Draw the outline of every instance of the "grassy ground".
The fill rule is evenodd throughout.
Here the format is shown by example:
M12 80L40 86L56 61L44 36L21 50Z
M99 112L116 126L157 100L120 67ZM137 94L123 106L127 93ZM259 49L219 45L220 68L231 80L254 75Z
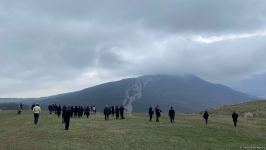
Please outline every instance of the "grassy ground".
M266 118L266 100L257 100L259 101L255 101L247 102L239 104L223 106L223 107L215 109L210 109L209 112L211 113L223 115L228 115L232 114L233 111L235 111L240 115L244 116L246 112L251 113L252 113L254 117Z
M198 150L219 149L223 150L228 149L245 149L251 146L260 146L266 150L266 118L249 118L239 117L238 128L234 128L230 115L211 115L209 124L206 126L203 121L201 115L177 115L175 124L169 123L168 117L164 113L159 123L153 122L147 122L148 118L146 114L137 114L127 115L125 120L116 120L112 118L110 121L104 121L103 114L92 115L90 119L83 118L79 119L77 118L71 119L70 130L65 131L60 119L54 115L50 115L46 112L43 112L40 117L40 122L37 126L33 124L33 117L31 113L25 111L20 115L16 115L16 111L0 111L0 150L58 150L65 149L63 150L102 149L107 150L112 149L121 150L126 150L137 149L142 150L149 149L156 150L179 149Z

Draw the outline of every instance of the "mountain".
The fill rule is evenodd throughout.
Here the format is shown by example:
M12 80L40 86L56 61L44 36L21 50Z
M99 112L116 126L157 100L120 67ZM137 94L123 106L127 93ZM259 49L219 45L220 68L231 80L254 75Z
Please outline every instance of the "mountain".
M24 101L27 99L19 98L0 98L0 103L5 103L18 102Z
M124 79L119 81L111 82L88 88L80 91L63 94L42 98L40 103L46 107L49 104L55 103L60 104L83 105L95 105L99 111L102 111L105 104L112 105L119 105L123 104L126 108L128 112L146 112L149 106L154 106L159 105L163 112L166 112L170 106L173 106L177 112L187 113L199 111L207 108L242 102L254 99L254 97L248 95L234 90L228 87L218 84L214 84L203 80L193 75L176 76L170 75L149 75L135 78Z
M23 108L26 109L30 108L30 105L31 107L32 103L34 103L38 102L42 100L42 98L0 98L0 110L13 110L17 109L17 106L21 103L23 104Z
M261 99L265 99L266 97L266 83L265 85L266 78L266 74L261 74L263 75L254 75L249 78L240 80L238 80L228 83L225 84L228 85L233 88L238 90L239 91L253 95L260 98Z

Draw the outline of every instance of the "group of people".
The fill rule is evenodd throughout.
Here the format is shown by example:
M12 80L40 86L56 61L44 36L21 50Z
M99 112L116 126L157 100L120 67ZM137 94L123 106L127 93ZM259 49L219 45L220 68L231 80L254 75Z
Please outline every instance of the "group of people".
M49 114L55 113L54 114L58 115L59 118L62 113L62 123L65 123L65 130L68 130L69 128L70 118L82 118L84 114L85 115L86 115L88 119L90 115L90 113L92 113L96 114L96 106L94 105L90 106L92 107L86 106L68 106L64 105L61 109L61 105L53 104L52 104L48 106ZM109 115L115 116L117 120L118 119L125 119L124 114L125 109L123 105L122 104L119 108L118 105L109 107L106 105L103 111L105 118L105 120L109 120Z
M87 116L88 119L90 115L90 112L96 113L96 107L94 106L88 107L90 106L70 106L71 114L70 112L70 117L73 118L73 117L78 118L76 117L80 118L84 116L82 115ZM50 114L54 113L59 116L57 117L59 118L62 113L62 117L63 117L63 113L64 111L67 107L65 104L61 109L61 105L51 104L53 105L49 105L48 108Z
M234 111L232 114L233 124L234 122L234 127L238 126L237 125L238 118L238 114ZM208 111L206 111L203 113L203 117L205 120L206 126L208 123L209 114Z
M60 105L53 104L48 106L48 109L50 114L55 113L59 118L62 113L62 121L65 125L65 130L69 129L70 118L74 117L78 117L79 118L83 116L83 114L87 116L88 119L90 115L90 112L96 113L96 107L94 106L89 107L89 106L84 107L80 106L63 105L62 109ZM109 107L110 106L106 105L103 111L105 118L105 120L109 120L109 115L111 115L116 117L116 119L125 119L124 114L125 109L123 105L119 107L118 105ZM149 121L152 121L153 116L155 111L156 118L156 122L159 122L159 117L160 119L162 110L157 105L154 110L150 105L148 112L149 116ZM34 116L34 124L38 125L39 116L41 112L41 108L40 108L39 104L33 104L32 107L31 106ZM171 106L168 113L168 115L171 123L174 123L175 117L175 110ZM238 118L238 114L235 112L233 112L232 117L234 125L234 127L236 127ZM203 117L205 120L206 125L208 124L208 120L209 116L208 110L203 113ZM22 103L18 106L22 109Z
M171 123L174 123L175 117L175 111L171 105L169 112L168 111L168 115ZM159 110L159 106L156 106L155 108L156 122L159 122L159 119L161 115L161 111L162 112L160 108ZM234 127L236 127L238 118L238 114L234 111L232 114L233 124L234 122ZM149 117L149 121L152 121L153 116L154 112L152 107L150 106L148 111ZM203 117L205 120L206 126L208 123L209 114L208 111L206 111L203 113Z
M94 105L90 107L88 106L75 106L67 105L69 106L63 105L61 109L61 105L53 104L48 106L49 114L55 113L58 117L59 118L62 113L62 123L66 124L65 125L65 130L68 130L69 128L70 118L82 118L84 114L88 119L91 113L91 112L95 114L96 114L96 106Z
M156 106L155 108L156 122L159 122L159 119L161 115L161 111L162 112L160 108L159 110L159 106ZM149 112L149 121L153 121L152 120L154 112L152 107L150 105L149 109L148 114Z
M168 113L168 115L170 118L170 122L173 123L175 118L175 109L174 111L173 107L171 107ZM155 108L156 122L159 122L159 118L161 117L161 112L162 112L160 108L159 110L159 106L156 106ZM152 107L150 106L148 111L149 117L149 121L152 121L153 116L154 112Z
M124 114L125 109L123 105L122 105L119 107L118 105L109 107L106 103L103 113L104 111L105 120L109 120L109 115L112 115L114 117L115 114L116 119L125 119Z

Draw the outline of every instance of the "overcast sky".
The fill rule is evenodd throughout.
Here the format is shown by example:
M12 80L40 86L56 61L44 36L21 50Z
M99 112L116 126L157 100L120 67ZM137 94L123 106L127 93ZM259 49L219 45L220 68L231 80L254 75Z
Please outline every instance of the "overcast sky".
M111 0L81 1L67 0L46 0L42 1L32 0L0 0L0 97L34 97L45 96L78 90L108 81L147 74L193 74L212 82L221 83L231 83L266 75L266 0Z

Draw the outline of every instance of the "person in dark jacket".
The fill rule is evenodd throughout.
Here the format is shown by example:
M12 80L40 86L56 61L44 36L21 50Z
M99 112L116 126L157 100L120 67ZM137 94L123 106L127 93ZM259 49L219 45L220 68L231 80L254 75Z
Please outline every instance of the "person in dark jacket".
M161 109L160 111L159 106L156 106L155 110L156 116L156 122L159 122L159 118L161 115Z
M62 123L64 123L64 117L67 107L66 105L63 105L62 110Z
M82 111L81 106L78 106L78 118L80 118L82 114Z
M90 107L88 105L85 110L85 114L87 117L88 119L90 115Z
M74 108L75 107L71 106L71 118L73 118L74 112Z
M120 111L119 112L119 108L116 104L115 109L116 119L119 119L119 115Z
M58 111L58 107L55 103L54 108L54 112L57 116Z
M65 130L68 130L69 128L70 121L71 115L71 106L68 106L65 111L64 116Z
M234 111L232 115L233 123L234 123L234 127L236 127L237 124L238 114Z
M175 111L172 106L169 111L170 122L173 123L174 121L175 115Z
M205 118L206 126L208 122L208 119L209 115L207 111L205 111L203 115L204 120Z
M149 121L152 121L152 119L154 112L151 106L149 108L149 113L148 111L149 115Z
M104 111L105 119L105 120L109 120L110 108L107 106L109 105L105 105Z
M33 105L32 103L31 110L35 107L35 102Z
M111 106L111 113L114 118L115 110L114 106Z
M120 119L125 119L124 114L124 110L125 110L123 106L124 105L121 105L119 110L120 112Z
M84 110L83 106L80 106L80 116L83 117L84 111Z
M74 117L76 118L78 115L78 108L79 107L75 106L74 111Z
M50 105L48 106L49 114L52 114L52 108L53 110L52 105Z

